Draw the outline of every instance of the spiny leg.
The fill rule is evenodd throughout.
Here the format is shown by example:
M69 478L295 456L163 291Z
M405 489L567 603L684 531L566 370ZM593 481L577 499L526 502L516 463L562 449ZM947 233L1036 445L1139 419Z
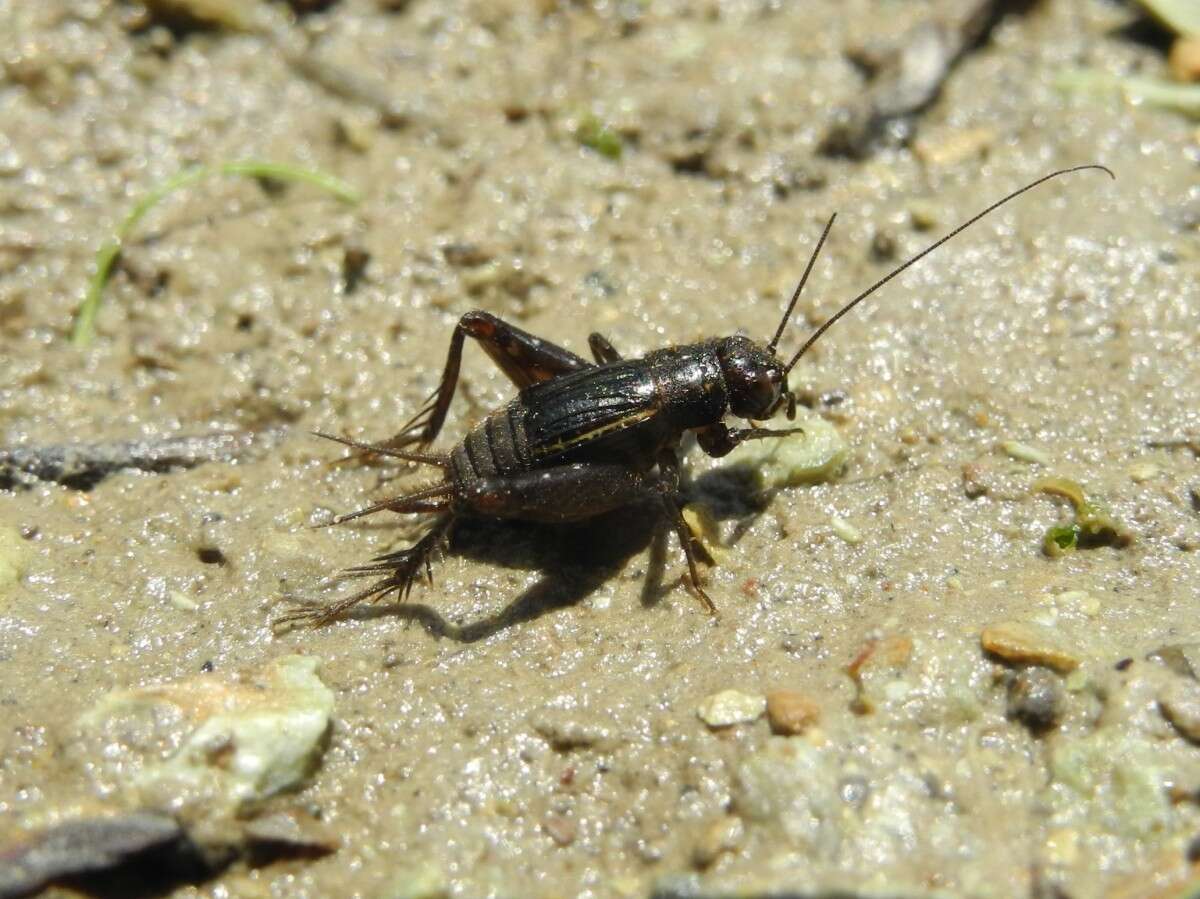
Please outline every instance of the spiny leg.
M273 622L274 628L289 628L295 626L320 626L335 620L363 602L378 602L393 594L398 594L402 602L406 600L417 577L423 569L428 580L432 582L432 556L449 535L455 519L454 513L445 511L449 503L442 506L443 512L420 539L410 547L375 557L369 564L349 568L342 572L342 578L377 577L376 581L366 588L328 605L308 605L282 615Z
M479 342L486 353L519 389L570 372L590 367L590 363L567 350L516 327L489 313L477 310L462 316L455 328L439 385L413 417L384 445L398 449L412 444L427 445L437 437L445 421L457 384L465 339L470 337Z
M694 545L695 537L684 519L678 502L679 460L672 450L665 450L660 455L658 461L660 476L660 498L667 517L676 532L687 562L689 577L689 586L711 615L719 618L719 612L701 584Z
M440 468L444 471L449 467L449 455L438 453L425 453L405 450L383 444L370 443L314 430L314 435L361 451L363 455L372 454L387 456ZM363 457L352 455L339 460L334 465Z
M358 510L338 516L320 527L338 525L381 511L391 511L401 514L409 514L440 510L446 507L448 497L454 492L453 484L443 482L428 486L412 492L388 498Z

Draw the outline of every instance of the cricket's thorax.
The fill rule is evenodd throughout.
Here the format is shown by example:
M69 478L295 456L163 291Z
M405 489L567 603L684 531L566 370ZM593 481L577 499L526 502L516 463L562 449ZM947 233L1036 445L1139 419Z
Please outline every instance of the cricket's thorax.
M728 409L727 389L714 341L654 351L645 357L663 407L666 423L676 435L691 429L710 425L721 420Z

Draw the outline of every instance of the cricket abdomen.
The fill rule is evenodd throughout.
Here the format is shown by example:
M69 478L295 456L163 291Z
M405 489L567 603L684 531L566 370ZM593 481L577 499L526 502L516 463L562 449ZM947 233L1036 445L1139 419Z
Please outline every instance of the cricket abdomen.
M455 484L466 485L487 478L510 475L529 469L529 456L522 411L512 403L493 413L468 433L464 440L450 452L450 478Z

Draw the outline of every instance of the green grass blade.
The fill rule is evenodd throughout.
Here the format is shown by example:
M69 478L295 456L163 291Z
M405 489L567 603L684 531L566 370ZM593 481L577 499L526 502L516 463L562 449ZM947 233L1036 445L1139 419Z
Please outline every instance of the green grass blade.
M344 203L353 204L360 202L360 194L348 184L325 173L282 163L252 160L219 163L212 166L198 166L186 169L156 186L132 208L116 229L112 238L105 242L97 253L94 273L88 284L85 296L75 315L71 336L72 344L81 347L88 345L93 337L95 322L103 297L103 292L126 240L145 215L168 196L185 187L214 175L230 175L308 184L330 193Z

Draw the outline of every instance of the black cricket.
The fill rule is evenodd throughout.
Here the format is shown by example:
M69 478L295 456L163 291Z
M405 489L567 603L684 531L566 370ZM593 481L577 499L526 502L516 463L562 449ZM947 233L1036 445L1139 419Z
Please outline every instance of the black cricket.
M705 453L720 458L744 441L782 437L802 429L730 428L724 421L729 415L755 423L773 418L781 409L794 419L796 402L786 377L806 351L841 317L893 278L990 212L1044 182L1072 172L1095 168L1115 177L1106 167L1092 164L1054 171L1016 190L983 210L864 290L819 327L785 364L777 355L777 346L837 215L829 218L773 337L764 345L741 334L657 350L637 359L624 359L602 334L589 335L593 363L483 311L465 313L454 331L440 385L417 413L394 437L377 444L318 434L359 450L435 467L443 473L438 482L338 517L334 525L382 511L436 514L426 533L413 546L376 557L368 564L345 570L343 576L377 578L368 588L328 605L301 607L278 619L278 624L324 624L364 601L379 601L395 593L404 601L422 570L431 581L431 559L461 515L544 522L580 521L636 502L657 501L676 532L688 563L688 584L712 615L717 609L699 581L692 535L682 516L678 497L680 440L690 430ZM443 455L424 451L440 434L456 387L466 337L473 338L520 391L515 398L472 429L461 443Z

